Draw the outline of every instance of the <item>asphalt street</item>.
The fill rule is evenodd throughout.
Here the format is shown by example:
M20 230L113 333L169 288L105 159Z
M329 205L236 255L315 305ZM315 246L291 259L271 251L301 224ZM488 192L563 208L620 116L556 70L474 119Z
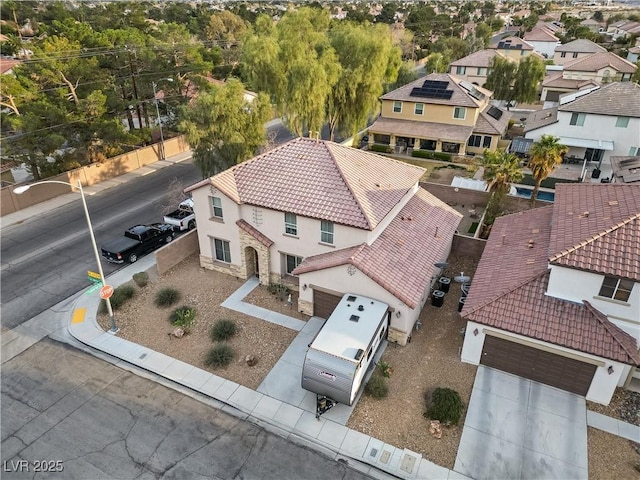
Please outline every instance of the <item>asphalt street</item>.
M328 479L361 480L369 478L343 464L204 403L70 347L46 338L2 365L1 440L2 479L37 479L188 479L192 478L305 480Z
M1 325L5 328L13 328L88 286L87 271L97 269L81 201L78 194L78 200L46 214L39 215L22 223L3 228L0 252L2 265L0 274L2 306ZM184 162L156 170L151 174L86 197L98 245L121 234L130 226L162 221L162 206L167 203L168 189L174 180L186 186L200 179L200 174L190 162ZM103 261L102 265L106 275L121 267Z

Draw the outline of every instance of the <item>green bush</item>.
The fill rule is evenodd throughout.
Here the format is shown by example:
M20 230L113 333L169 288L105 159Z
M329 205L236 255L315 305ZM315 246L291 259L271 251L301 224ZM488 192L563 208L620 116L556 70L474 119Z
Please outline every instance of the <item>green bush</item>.
M146 286L148 284L149 280L149 274L146 272L139 272L134 274L132 278L138 287L142 288Z
M368 382L365 387L365 392L374 398L378 399L386 397L388 393L388 387L383 376L373 375Z
M427 410L424 414L425 417L433 420L437 420L446 425L457 425L461 417L463 409L463 403L458 393L452 389L446 388L436 388L431 396L427 395Z
M392 149L390 146L386 145L376 144L371 144L373 145L369 145L369 150L376 152L385 153L392 153Z
M215 368L224 367L230 364L235 357L235 353L232 347L225 342L221 342L216 345L209 350L205 358L205 365Z
M170 316L170 321L173 326L182 328L187 333L195 320L195 316L196 312L194 308L187 306L182 306L175 309Z
M227 340L232 337L236 333L237 329L236 323L232 320L228 319L222 319L213 324L210 331L210 336L213 341L222 341Z
M124 284L114 289L113 296L109 299L113 310L117 310L121 307L130 299L136 295L136 288L129 284ZM108 313L105 299L101 301L99 309L99 313Z
M381 360L377 363L378 367L382 376L388 379L391 375L392 369L390 364Z
M283 301L287 298L291 291L289 287L283 284L275 283L271 283L268 287L268 291L276 296L278 300Z
M444 152L436 152L427 150L423 150L417 149L419 150L413 150L411 155L414 157L422 158L439 160L444 161L452 161L452 155L448 153Z
M167 287L158 291L155 298L155 302L156 306L161 307L165 307L170 306L174 304L181 298L181 293L176 289L171 287Z

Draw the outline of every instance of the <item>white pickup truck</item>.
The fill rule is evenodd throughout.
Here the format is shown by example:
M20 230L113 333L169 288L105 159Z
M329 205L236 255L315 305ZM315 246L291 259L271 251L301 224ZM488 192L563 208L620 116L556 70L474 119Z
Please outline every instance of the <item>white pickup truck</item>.
M165 215L163 221L166 223L174 226L176 230L183 231L191 230L196 227L195 215L193 211L193 200L189 198L180 203L178 209L175 210Z

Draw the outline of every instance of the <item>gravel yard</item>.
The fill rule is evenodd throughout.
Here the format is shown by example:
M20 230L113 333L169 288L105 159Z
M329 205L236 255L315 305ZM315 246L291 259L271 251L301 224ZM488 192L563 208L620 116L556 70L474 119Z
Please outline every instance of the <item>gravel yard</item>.
M243 281L224 274L202 269L195 254L184 261L161 277L151 278L149 285L138 290L137 295L115 313L120 330L119 336L176 358L252 389L256 389L296 335L295 331L229 310L219 304L242 285ZM429 422L422 415L425 409L424 394L437 387L450 387L460 394L466 407L470 397L476 370L474 366L459 361L463 338L459 331L465 326L457 311L460 285L452 282L450 292L446 295L443 307L437 308L427 303L421 315L421 328L413 333L411 342L404 347L389 344L382 359L393 367L388 381L389 395L380 401L363 394L347 426L399 447L416 451L431 461L447 468L453 468L464 422L464 414L458 426L444 427L441 440L429 434ZM629 441L589 428L589 478L640 478L633 466L640 458ZM236 353L236 359L226 368L214 370L204 365L205 354L214 344L208 335L211 325L218 319L234 319L238 326L238 332L230 342ZM296 311L297 294L292 294L293 309L275 297L262 285L245 298L247 302L303 320L309 319ZM189 334L180 339L170 335L174 329L167 320L173 308L186 305L196 308L196 321ZM155 292L164 287L175 287L182 293L182 299L173 307L159 308L154 305ZM468 257L454 257L450 258L449 277L461 271L472 276L478 261ZM617 401L610 407L588 405L604 414L621 417ZM257 364L250 367L243 361L248 354L257 357ZM101 314L97 320L103 329L108 329L108 318ZM623 402L627 392L620 394Z

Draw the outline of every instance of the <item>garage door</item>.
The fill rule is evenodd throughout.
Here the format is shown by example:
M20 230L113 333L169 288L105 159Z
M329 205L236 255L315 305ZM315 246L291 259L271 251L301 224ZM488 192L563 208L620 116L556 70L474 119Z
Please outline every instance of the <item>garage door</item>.
M597 367L577 360L560 356L552 353L491 336L486 336L485 339L480 363L492 367L523 377L558 388L580 395L585 396L589 388Z
M340 301L342 297L340 296L334 295L316 290L315 289L313 294L314 310L314 315L322 318L327 319L336 307Z

